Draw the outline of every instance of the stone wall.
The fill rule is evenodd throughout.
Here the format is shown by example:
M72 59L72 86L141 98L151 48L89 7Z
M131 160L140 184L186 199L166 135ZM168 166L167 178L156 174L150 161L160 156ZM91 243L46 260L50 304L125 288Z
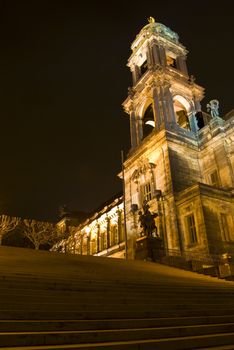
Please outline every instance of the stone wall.
M233 197L227 198L227 195L220 190L214 191L211 187L209 195L208 193L202 195L202 203L204 214L208 244L210 253L215 254L221 254L227 252L234 253L234 202ZM224 223L221 216L223 215L226 221ZM226 237L229 232L229 239Z

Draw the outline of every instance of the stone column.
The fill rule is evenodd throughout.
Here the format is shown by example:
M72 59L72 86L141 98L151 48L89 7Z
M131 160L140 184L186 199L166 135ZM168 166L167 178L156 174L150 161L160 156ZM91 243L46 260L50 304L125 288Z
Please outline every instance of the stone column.
M159 91L159 106L161 113L161 123L164 122L166 127L167 126L169 125L168 115L166 106L166 102L165 99L163 86L160 86Z
M91 231L87 236L87 255L90 255L90 243L91 239L90 241L91 235Z
M84 244L83 239L83 235L81 232L80 246L80 254L83 255L83 242Z
M155 129L158 130L160 129L160 127L162 120L160 111L159 102L159 98L158 94L157 89L158 88L154 87L153 92L153 105L154 113L155 125Z
M188 73L186 61L186 57L184 56L178 56L176 60L177 62L177 66L180 71L187 75L188 75Z
M101 252L100 251L100 226L101 225L97 224L97 253Z
M140 71L138 66L136 65L134 65L130 67L132 74L133 85L135 85L139 79L140 77Z
M198 116L202 119L203 119L203 124L205 125L204 119L201 110L201 105L199 100L197 96L195 95L193 95L194 109L192 115L190 116L191 126L192 131L197 132L199 131L198 123L198 119L196 115L198 112Z
M176 119L174 109L172 94L171 93L168 85L164 87L164 96L166 107L167 112L166 113L168 114L167 119L171 126L175 126L176 124Z
M130 116L130 126L131 140L131 144L132 148L135 148L137 145L137 140L136 125L136 121L135 112L133 111L131 111Z
M160 62L162 66L166 66L166 56L165 49L164 47L160 45L159 48L159 54Z
M135 78L136 82L140 79L141 76L140 67L136 65L134 65Z
M194 102L195 112L200 112L201 110L201 106L200 102L196 96L194 96Z
M105 233L100 231L100 236L101 240L100 251L104 250L105 249L104 244L105 236L104 238L105 234Z
M121 242L121 238L122 224L122 211L120 210L118 210L118 221L117 225L118 235L118 244L122 243Z
M158 65L160 64L159 51L158 45L155 43L154 42L151 48L152 55L154 66Z
M150 50L150 46L148 44L146 52L147 64L148 69L150 69L153 65L151 54Z
M137 128L137 143L139 144L143 138L143 131L142 118L138 117L136 117L137 123L136 122Z
M136 83L136 78L135 69L131 67L132 78L133 84L134 86Z
M106 219L106 227L107 241L107 250L110 246L110 220L107 216Z

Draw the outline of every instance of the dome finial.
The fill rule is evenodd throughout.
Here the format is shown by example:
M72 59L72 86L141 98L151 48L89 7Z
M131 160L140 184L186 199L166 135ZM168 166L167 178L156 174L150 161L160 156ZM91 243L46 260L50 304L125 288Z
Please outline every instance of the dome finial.
M155 23L155 18L154 17L150 17L149 16L148 21L150 24Z

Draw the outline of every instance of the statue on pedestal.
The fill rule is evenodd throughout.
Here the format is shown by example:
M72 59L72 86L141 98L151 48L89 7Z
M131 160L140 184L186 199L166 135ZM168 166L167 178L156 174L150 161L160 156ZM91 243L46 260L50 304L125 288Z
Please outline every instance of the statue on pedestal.
M149 205L148 204L144 204L143 209L144 213L141 212L143 211L139 211L139 219L140 225L143 229L144 234L148 237L152 237L154 232L156 237L157 235L157 229L154 218L155 219L159 215L156 213L152 214L149 209Z
M149 209L149 205L148 204L144 204L143 208L143 212L139 210L139 219L140 225L143 229L143 232L146 237L146 241L147 257L153 261L159 261L161 256L163 247L162 246L162 238L158 235L156 223L155 225L155 218L159 216L158 215L157 213L151 213Z
M214 118L219 117L219 101L217 100L211 100L207 105L207 111L211 113L211 117Z

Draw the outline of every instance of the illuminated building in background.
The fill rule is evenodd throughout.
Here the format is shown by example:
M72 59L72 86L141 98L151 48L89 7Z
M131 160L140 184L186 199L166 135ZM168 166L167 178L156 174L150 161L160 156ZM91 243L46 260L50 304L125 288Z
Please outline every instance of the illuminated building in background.
M123 253L125 245L124 240L124 224L123 201L121 193L107 202L102 206L91 214L84 220L77 225L74 221L74 216L72 217L69 212L65 215L63 217L57 224L60 230L64 232L67 230L68 238L57 243L52 250L64 252L69 252L77 254L106 256L119 257L123 257Z
M180 42L177 34L167 27L150 18L149 23L138 34L131 47L132 53L128 61L128 66L132 73L133 82L123 106L130 119L131 148L124 163L126 220L129 252L129 257L134 258L136 242L141 238L142 230L139 224L139 213L144 203L148 203L151 212L157 212L159 215L156 220L158 232L163 241L166 253L170 254L174 251L208 254L234 253L234 110L222 118L218 114L218 101L212 100L209 106L212 113L201 112L201 102L204 96L204 89L196 83L193 76L189 76L186 61L188 52ZM123 227L123 204L120 196L115 203L102 209L79 226L76 231L77 236L82 237L83 249L74 248L74 252L86 254L112 255L112 246L115 253L119 249L119 257L124 251L124 235L119 239L114 227ZM100 243L101 233L106 230L106 238Z

